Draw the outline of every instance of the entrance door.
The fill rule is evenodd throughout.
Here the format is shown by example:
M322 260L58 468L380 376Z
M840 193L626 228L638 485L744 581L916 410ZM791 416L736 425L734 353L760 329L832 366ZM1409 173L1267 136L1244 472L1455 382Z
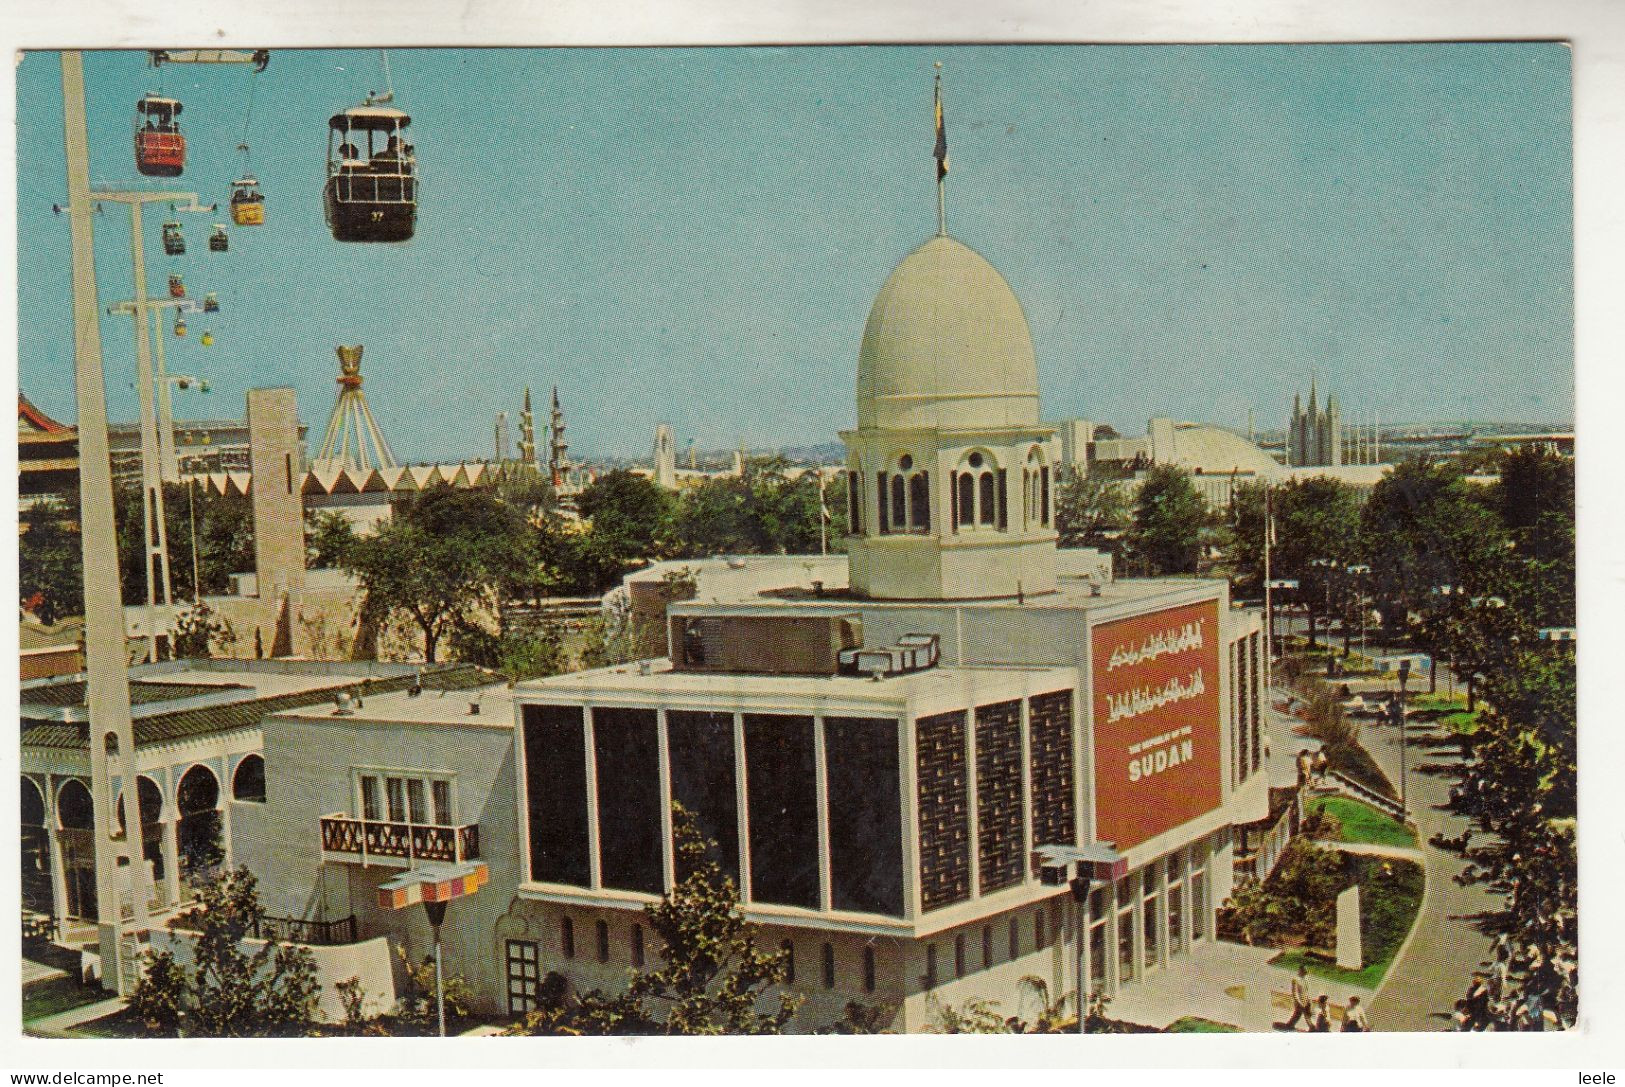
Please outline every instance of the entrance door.
M537 1009L537 999L540 982L540 957L537 942L509 940L506 944L508 1007L510 1015L519 1018Z

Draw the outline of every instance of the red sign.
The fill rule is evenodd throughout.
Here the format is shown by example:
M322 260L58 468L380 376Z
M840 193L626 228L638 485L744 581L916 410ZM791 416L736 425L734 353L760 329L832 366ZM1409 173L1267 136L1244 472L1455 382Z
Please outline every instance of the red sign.
M1216 600L1097 625L1092 632L1094 783L1097 837L1124 851L1218 807L1221 802L1220 633Z

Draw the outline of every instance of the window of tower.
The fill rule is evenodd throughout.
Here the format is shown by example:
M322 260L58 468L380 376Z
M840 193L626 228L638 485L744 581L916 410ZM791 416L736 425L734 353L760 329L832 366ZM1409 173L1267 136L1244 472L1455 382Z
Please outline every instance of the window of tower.
M978 522L983 525L991 525L995 524L996 502L996 486L994 474L990 471L985 471L980 474L978 485L978 498L979 515Z
M906 531L908 523L906 503L906 491L905 478L901 475L892 475L890 482L890 522L896 532Z
M974 524L975 499L975 475L969 472L957 474L957 519L960 526L970 526Z
M912 475L909 480L910 527L915 531L928 532L930 528L929 482L928 473L922 471Z

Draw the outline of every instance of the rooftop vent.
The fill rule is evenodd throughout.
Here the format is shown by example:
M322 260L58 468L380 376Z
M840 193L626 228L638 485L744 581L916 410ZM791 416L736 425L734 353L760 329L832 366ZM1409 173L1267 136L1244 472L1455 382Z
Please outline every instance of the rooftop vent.
M912 633L901 636L894 645L881 647L863 647L843 650L840 654L841 671L850 674L866 674L878 679L884 676L921 671L935 666L939 661L940 653L938 636L929 634Z

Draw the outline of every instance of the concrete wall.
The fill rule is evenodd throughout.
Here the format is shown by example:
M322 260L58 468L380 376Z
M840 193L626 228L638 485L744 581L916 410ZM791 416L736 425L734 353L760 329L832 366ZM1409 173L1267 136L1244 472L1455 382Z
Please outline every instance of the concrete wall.
M251 489L255 529L255 562L261 596L274 601L282 594L302 587L305 559L303 529L302 466L300 455L296 398L292 387L248 390L246 410L250 449L250 469L257 484Z
M328 1022L341 1022L344 1017L343 1006L336 985L352 978L359 978L366 995L362 1009L369 1014L380 1014L390 1011L396 1003L396 994L389 946L383 938L377 938L346 945L328 946L308 946L316 967L316 979L320 987L317 1011L318 1018ZM154 953L169 950L183 967L190 967L196 938L194 934L155 928L151 934L150 945ZM262 940L244 940L240 946L244 954L255 954L266 945Z

